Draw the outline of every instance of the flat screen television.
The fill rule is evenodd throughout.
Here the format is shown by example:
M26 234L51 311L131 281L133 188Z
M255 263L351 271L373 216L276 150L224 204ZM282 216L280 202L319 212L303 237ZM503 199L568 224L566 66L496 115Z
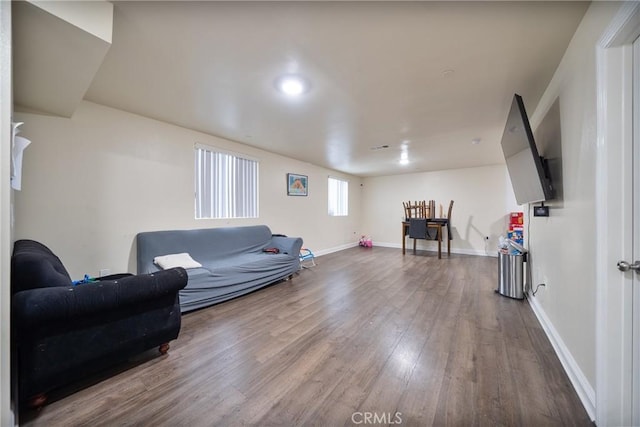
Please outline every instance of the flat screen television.
M521 95L515 94L513 100L502 137L501 144L508 171L518 205L551 200L553 196L553 188L546 168L544 159L539 155Z

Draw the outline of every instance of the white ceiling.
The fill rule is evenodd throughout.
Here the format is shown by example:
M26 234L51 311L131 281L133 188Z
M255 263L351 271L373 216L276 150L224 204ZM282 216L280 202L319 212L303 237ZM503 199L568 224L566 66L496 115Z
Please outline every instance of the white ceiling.
M522 95L531 114L555 70L588 5L582 2L153 2L115 2L112 44L85 96L87 100L241 142L307 162L359 176L372 176L469 167L503 163L499 142L514 92ZM275 90L275 79L287 73L299 73L312 84L306 95L291 100ZM408 141L409 166L399 163L401 142ZM370 149L385 144L391 148L381 150ZM471 145L473 138L481 138L481 144Z

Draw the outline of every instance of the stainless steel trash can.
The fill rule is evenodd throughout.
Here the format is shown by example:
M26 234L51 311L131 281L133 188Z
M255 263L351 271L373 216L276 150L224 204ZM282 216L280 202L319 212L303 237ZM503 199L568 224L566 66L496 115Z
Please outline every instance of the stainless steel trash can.
M519 299L524 299L523 278L523 270L524 254L517 254L505 253L499 251L498 265L499 269L499 282L497 291L502 295L510 298Z

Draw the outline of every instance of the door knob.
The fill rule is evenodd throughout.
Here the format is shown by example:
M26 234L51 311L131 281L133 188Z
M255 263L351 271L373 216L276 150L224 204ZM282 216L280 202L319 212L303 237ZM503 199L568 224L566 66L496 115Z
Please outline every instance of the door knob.
M637 261L631 264L625 261L618 261L617 266L620 271L624 271L635 270L636 272L640 272L640 261Z

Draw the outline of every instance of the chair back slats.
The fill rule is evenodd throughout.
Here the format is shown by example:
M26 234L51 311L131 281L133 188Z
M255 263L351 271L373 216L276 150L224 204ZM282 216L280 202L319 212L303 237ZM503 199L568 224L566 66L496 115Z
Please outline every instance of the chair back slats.
M403 202L403 206L405 214L405 218L407 221L412 218L436 218L436 205L435 200L423 201L413 201Z
M407 202L403 202L404 212L405 210L405 216L406 220L413 218L426 218L426 214L427 206L425 201L415 201L413 202L409 201Z

